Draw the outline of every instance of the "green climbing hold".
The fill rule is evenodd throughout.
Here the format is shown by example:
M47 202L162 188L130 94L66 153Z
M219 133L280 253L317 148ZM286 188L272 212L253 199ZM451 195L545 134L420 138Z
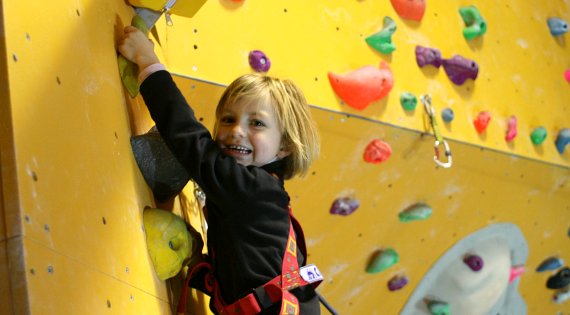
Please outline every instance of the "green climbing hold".
M486 21L484 20L479 11L475 6L467 6L459 8L459 12L466 26L463 30L463 34L466 39L470 40L478 36L481 36L486 33L487 27Z
M403 211L399 214L399 218L401 222L407 222L419 220L424 220L430 218L432 213L432 208L425 204L417 204Z
M377 273L383 271L397 263L399 260L399 256L397 252L391 248L382 251L378 251L375 255L366 269L366 272L372 274Z
M138 73L139 71L138 66L121 55L119 55L118 60L119 70L122 81L130 96L134 98L139 92ZM133 26L140 30L147 36L149 31L143 19L139 15L135 15L132 19L131 24Z
M386 16L383 22L383 29L379 32L372 35L368 36L365 40L369 46L380 52L384 54L389 54L394 51L396 47L391 38L397 27L394 21L390 17Z
M432 301L428 302L428 308L430 311L432 315L450 315L450 308L449 304L444 302L438 301Z
M417 105L417 97L413 94L409 92L405 92L401 94L400 99L401 104L405 111L414 111Z
M539 145L543 143L547 136L547 129L541 126L533 130L530 136L531 140L534 145Z

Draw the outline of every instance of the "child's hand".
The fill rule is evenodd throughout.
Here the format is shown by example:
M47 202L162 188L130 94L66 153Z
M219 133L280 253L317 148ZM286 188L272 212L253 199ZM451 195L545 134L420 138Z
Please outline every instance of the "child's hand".
M154 51L154 46L153 42L134 26L125 26L124 33L122 39L118 47L119 52L127 59L137 64L141 70L152 64L160 62Z

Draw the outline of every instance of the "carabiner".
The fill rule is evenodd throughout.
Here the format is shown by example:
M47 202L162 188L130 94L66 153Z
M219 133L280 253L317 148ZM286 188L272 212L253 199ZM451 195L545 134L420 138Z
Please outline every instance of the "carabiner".
M452 159L451 152L450 148L448 144L443 138L439 130L436 119L435 115L435 111L431 103L431 97L429 94L421 95L421 100L428 115L434 135L435 139L435 143L434 148L435 152L434 157L434 162L439 166L444 168L448 168L452 166ZM440 159L440 155L439 148L440 144L444 146L445 154L447 158L447 162L442 162Z
M447 142L448 141L443 140L442 144L441 142L437 140L435 141L434 150L435 152L434 157L434 161L437 165L442 167L445 168L450 168L452 165L452 156L450 148ZM445 156L447 157L447 162L444 162L440 161L440 156L439 145L443 144L445 152Z

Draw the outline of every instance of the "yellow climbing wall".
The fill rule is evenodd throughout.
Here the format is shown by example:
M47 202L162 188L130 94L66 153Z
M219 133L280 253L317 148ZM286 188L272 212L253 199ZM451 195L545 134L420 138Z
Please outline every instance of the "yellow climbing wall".
M531 314L570 312L569 302L560 305L550 302L553 291L544 288L548 274L534 273L534 268L545 258L556 255L569 261L567 231L570 226L570 153L559 154L553 145L557 130L570 127L570 87L562 75L570 65L567 35L553 39L546 25L546 18L554 15L570 21L570 4L560 1L430 1L422 23L401 20L387 1L313 1L209 0L193 19L173 16L174 26L167 27L163 18L158 23L156 48L200 117L211 127L215 103L224 85L240 74L251 71L247 61L249 50L262 49L273 62L270 74L295 80L306 93L323 136L322 159L315 164L309 177L288 183L294 211L305 226L311 261L319 265L326 278L319 290L341 314L397 314L434 261L458 240L496 221L517 223L525 235L530 253L519 287ZM165 283L156 278L146 252L142 223L142 209L154 203L132 156L129 137L146 132L152 124L141 100L126 97L118 75L115 46L118 30L130 22L133 12L122 0L59 0L44 6L32 1L0 1L3 36L0 45L0 218L0 314L171 314L176 301L181 279ZM396 80L390 96L360 112L340 103L328 83L327 72L344 73L365 65L377 65L383 60L388 61ZM455 165L450 169L436 168L432 160L433 136L425 135L425 117L420 104L413 113L405 113L399 103L399 94L406 91L419 95L430 92L437 113L449 106L456 112L451 125L441 124L443 135L450 140ZM443 69L417 68L413 51L416 44L438 48L447 59L456 53L479 62L479 78L458 88L450 82ZM475 3L488 23L488 32L470 43L463 38L458 7ZM388 57L368 48L363 39L381 29L384 16L391 16L399 26L393 38L398 49ZM394 247L401 256L397 265L379 274L365 274L366 264L376 249ZM383 164L371 165L362 161L362 152L369 141L378 137L391 144L394 155ZM397 213L417 201L429 204L435 212L430 220L405 224L398 222ZM335 198L352 192L362 206L348 217L332 216L328 211ZM489 110L493 116L485 136L478 136L471 122L481 110ZM406 273L411 282L401 291L388 292L386 282L397 273ZM519 135L512 144L505 143L506 118L517 114ZM528 137L531 130L541 125L548 129L548 137L542 146L534 147ZM203 296L193 296L193 313L205 314Z

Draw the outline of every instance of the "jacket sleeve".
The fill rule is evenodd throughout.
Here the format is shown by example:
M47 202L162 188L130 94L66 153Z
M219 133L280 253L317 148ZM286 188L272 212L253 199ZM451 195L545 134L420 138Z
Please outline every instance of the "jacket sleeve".
M209 132L195 117L194 113L177 87L168 71L157 71L149 76L141 85L140 91L159 132L170 149L180 162L187 170L192 178L201 187L212 202L217 203L220 209L235 209L241 205L245 207L248 200L263 199L269 202L277 202L286 206L288 202L286 193L279 193L280 189L275 189L279 184L270 174L256 167L245 167L238 164L233 158L225 156Z

